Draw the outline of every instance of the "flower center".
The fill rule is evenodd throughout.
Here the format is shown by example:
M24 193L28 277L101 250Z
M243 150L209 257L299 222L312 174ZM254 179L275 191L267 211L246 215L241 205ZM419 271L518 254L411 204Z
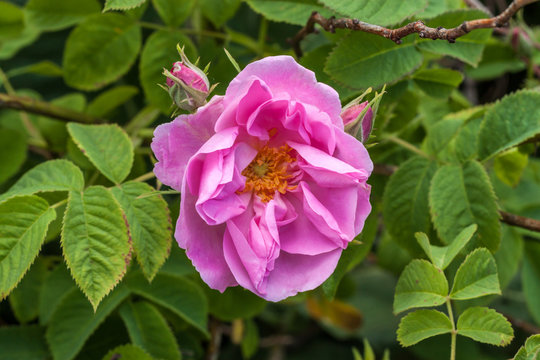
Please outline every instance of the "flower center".
M289 165L297 160L288 153L292 150L288 145L284 145L278 148L264 146L258 153L254 160L242 171L242 175L246 177L246 181L244 189L238 192L241 193L251 191L260 197L263 202L267 202L273 199L276 190L283 194L288 190L293 190L297 186L289 186L288 181L292 176L289 172Z

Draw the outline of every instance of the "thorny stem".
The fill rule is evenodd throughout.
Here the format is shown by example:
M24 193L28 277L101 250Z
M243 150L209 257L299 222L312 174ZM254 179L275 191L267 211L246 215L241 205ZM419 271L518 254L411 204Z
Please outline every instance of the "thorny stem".
M457 331L455 327L455 323L451 304L450 299L451 298L447 297L446 302L448 314L450 320L452 324L451 339L450 360L455 360L456 348L456 341Z
M300 43L308 34L316 32L315 24L319 24L325 31L333 32L339 28L366 32L381 36L391 40L397 44L401 44L401 39L413 33L418 33L421 38L426 38L435 40L440 39L453 43L458 38L465 35L473 30L485 28L497 28L506 26L512 16L521 8L528 4L538 1L539 0L514 0L502 13L497 16L486 19L478 19L467 21L456 27L448 29L442 27L432 28L427 26L420 20L408 24L396 29L391 29L363 22L356 19L331 17L327 19L317 12L313 12L305 25L295 36L290 42L298 58L302 56L302 51L300 47Z

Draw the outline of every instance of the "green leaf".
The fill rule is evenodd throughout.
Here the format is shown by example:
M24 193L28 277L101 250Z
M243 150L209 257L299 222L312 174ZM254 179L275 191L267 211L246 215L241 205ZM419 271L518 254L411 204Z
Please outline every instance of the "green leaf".
M502 42L505 40L498 40L492 37L486 45L480 62L476 68L469 66L466 67L465 71L467 76L475 80L484 81L500 77L509 72L514 73L525 69L525 63L516 56L516 53L509 42Z
M476 66L481 59L484 46L490 37L492 29L476 29L468 34L457 39L455 43L449 43L445 41L439 40L434 41L430 39L420 39L416 42L419 49L442 55L448 55L456 58L471 65ZM465 21L488 17L483 11L476 10L455 10L457 11L447 12L436 17L427 22L426 26L435 27L441 26L445 28L452 28L458 26Z
M315 72L317 81L325 83L335 89L340 94L340 99L344 100L354 95L357 91L343 85L331 78L328 74L324 72L324 66L328 55L332 50L333 45L327 44L306 53L301 57L299 61L301 65ZM266 1L262 0L265 4ZM285 12L284 14L289 14Z
M484 307L471 307L464 311L460 316L457 322L457 334L469 337L476 341L490 344L498 346L505 346L510 343L513 338L513 330L511 325L504 316L491 309Z
M427 261L416 259L407 265L399 278L396 288L393 307L394 314L396 314L412 308L437 306L444 303L448 294L448 283L444 274L442 271Z
M39 256L35 263L30 268L28 272L17 287L12 292L9 297L9 301L14 314L17 319L20 323L27 323L34 319L38 316L38 308L36 305L36 300L39 296L47 273L47 268L45 263Z
M27 23L33 27L43 31L52 31L64 29L80 22L88 16L92 14L99 13L100 9L100 4L95 0L79 0L75 1L69 0L30 0L25 7L25 15Z
M26 160L27 146L25 137L20 132L4 128L0 128L0 184L1 184L12 176L16 174Z
M241 0L199 0L199 4L204 15L218 28L225 24L226 21L232 17L233 17L241 3Z
M424 233L416 233L415 235L418 242L428 257L435 266L442 270L446 269L448 267L455 257L470 240L477 229L477 225L473 224L463 229L460 233L448 246L441 247L430 244L429 240Z
M437 164L433 161L420 157L415 157L403 163L391 177L385 189L383 197L383 212L384 222L391 236L413 253L418 253L419 249L414 237L415 232L420 231L428 233L431 227L428 203L428 193L431 180L437 169Z
M504 151L521 143L528 139L540 134L540 108L538 104L540 101L540 92L524 90L507 96L490 108L487 112L482 123L478 136L479 140L479 155L481 159L488 159L499 153Z
M0 201L8 197L33 194L39 192L62 191L81 191L84 187L84 179L81 170L69 161L60 159L58 160L52 160L41 163L25 173L8 191L0 196Z
M139 346L149 354L154 357L159 359L170 360L180 359L181 357L175 337L164 318L161 314L154 306L147 302L143 301L135 303L127 302L122 305L119 310L120 315L126 326L131 340L133 344Z
M435 174L432 181L429 194L429 200L433 221L440 236L445 243L449 243L466 227L472 224L478 224L478 229L472 241L473 247L482 246L493 252L499 247L501 236L501 230L495 197L488 177L484 169L478 162L468 161L461 165L447 165L440 168Z
M207 318L208 306L206 298L200 288L188 280L181 277L159 274L154 278L150 285L141 273L135 273L126 279L126 283L131 291L144 297L170 310L179 316L188 323L192 325L207 336Z
M102 360L115 360L119 359L126 360L153 360L151 356L147 354L143 349L131 344L126 345L122 345L115 348L111 350L104 356Z
M324 5L333 10L350 18L356 18L362 21L383 26L395 24L411 17L425 8L428 2L427 0L410 0L406 1L396 0L380 0L375 2L368 0L343 1L341 0L318 0Z
M223 321L231 321L235 319L241 318L245 319L250 318L260 313L266 306L267 302L261 298L246 290L240 287L229 287L222 293L207 287L205 289L209 302L210 313Z
M26 26L23 30L17 37L4 40L0 41L0 60L8 59L14 56L18 51L27 46L33 43L39 37L40 33L36 28ZM2 33L5 29L2 24L5 23L0 19L0 27L2 27ZM4 11L4 9L0 8L0 11ZM5 2L0 3L5 5Z
M422 55L415 47L412 40L404 39L403 44L399 45L382 37L372 34L361 32L353 32L340 41L327 59L325 70L331 77L344 84L356 89L381 86L386 83L395 82L418 67L422 61Z
M526 255L524 259L522 271L522 281L523 291L529 312L536 323L540 325L540 265L538 261L540 254L540 244L531 242L525 242L525 253Z
M125 287L121 286L114 291L102 301L101 305L95 312L81 292L75 288L66 295L50 320L46 335L54 360L72 360L82 348L86 341L111 312L115 310L120 303L129 295L129 291Z
M185 47L185 51L189 55L195 54L195 48L190 39L181 33L176 31L169 31L161 30L153 33L149 36L142 51L139 69L140 82L143 88L146 99L152 104L159 108L164 113L170 112L172 101L167 92L157 85L161 83L165 83L165 78L162 74L164 68L170 69L175 61L179 61L179 56L176 48L177 44Z
M397 333L397 338L401 345L407 347L415 344L425 339L438 335L452 332L452 324L449 318L442 312L434 310L417 310L417 311L410 313L401 319Z
M83 192L70 191L67 209L65 215L61 241L66 262L77 284L89 299L95 310L102 298L112 290L124 275L131 257L131 247L128 241L128 235L122 211L112 195L106 188L99 186L90 186Z
M501 289L505 288L515 276L521 263L524 251L523 238L517 229L508 225L503 225L502 230L502 236L501 245L498 250L494 255L496 261Z
M139 196L156 190L146 183L136 182L128 182L117 187L113 187L111 191L123 210L126 216L130 235L137 258L143 272L150 282L154 277L167 258L171 248L171 232L172 228L168 206L162 196L155 196L139 198Z
M528 338L525 343L525 348L527 352L534 352L540 349L540 334L536 334L538 335L533 335Z
M184 0L180 2L173 0L152 0L154 7L165 24L175 28L180 26L189 16L196 1L192 0Z
M259 343L259 334L258 329L256 323L252 320L249 319L244 321L244 335L242 340L241 345L242 354L244 359L248 359L252 357L257 351Z
M495 157L493 168L496 176L504 183L512 187L517 186L528 163L528 155L521 153L516 147L502 153Z
M455 276L452 289L449 297L454 300L460 300L471 299L487 295L496 294L501 294L496 264L493 256L486 248L479 248L469 254L459 268Z
M56 213L45 200L36 196L23 196L9 199L0 203L0 300L3 300L20 281L38 254L45 237L49 223L54 220Z
M133 162L134 155L133 150L133 144L123 129L115 124L93 125L84 125L71 122L67 126L69 132L74 141L97 169L104 175L113 182L118 184L124 180L130 172Z
M147 0L106 0L105 5L103 11L104 12L112 10L129 10L140 6Z
M463 79L463 75L459 72L454 70L441 68L443 69L427 69L418 71L413 75L413 79L420 89L430 96L442 98L447 98L453 90L457 88Z
M134 86L120 85L103 92L98 96L89 104L87 109L87 113L96 117L103 117L109 113L116 108L123 104L129 100L139 92L138 88Z
M39 295L39 320L40 324L44 325L48 324L49 321L54 312L64 298L75 286L73 279L72 279L66 266L62 263L57 266L47 277Z
M313 11L317 11L323 16L328 18L334 14L323 6L319 4L314 0L247 0L247 2L254 11L262 15L266 18L273 21L290 23L291 24L305 26L310 15Z
M141 29L134 19L114 12L101 15L90 16L76 28L72 31L66 42L63 60L64 76L66 83L75 88L83 90L96 90L116 80L127 72L135 61L141 46Z
M13 77L25 74L34 74L44 76L54 77L58 77L62 76L63 72L61 68L55 63L51 61L47 60L42 60L44 61L37 62L33 64L20 67L11 70L7 73L8 77Z
M15 5L5 1L0 1L0 40L15 38L23 32L24 28L24 16L23 12L19 7Z
M49 353L46 341L44 335L44 330L41 326L34 325L28 326L6 326L0 327L0 349L2 349L2 360L41 360L49 358Z

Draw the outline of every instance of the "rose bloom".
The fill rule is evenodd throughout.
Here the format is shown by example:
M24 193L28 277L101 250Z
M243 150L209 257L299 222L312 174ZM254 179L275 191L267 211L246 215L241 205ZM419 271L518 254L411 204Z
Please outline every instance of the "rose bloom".
M224 291L227 287L239 285L270 301L277 301L318 286L332 274L343 250L362 229L371 208L369 201L370 187L366 182L373 166L365 147L353 137L345 133L338 94L331 87L317 82L313 73L299 65L290 56L277 56L263 59L250 64L231 82L224 96L214 96L210 102L191 115L182 115L156 128L152 145L157 161L154 171L160 181L181 192L181 209L174 236L210 288Z

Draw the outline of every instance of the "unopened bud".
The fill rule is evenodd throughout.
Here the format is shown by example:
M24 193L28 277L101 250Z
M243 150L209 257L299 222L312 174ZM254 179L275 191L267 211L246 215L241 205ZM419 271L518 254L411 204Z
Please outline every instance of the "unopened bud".
M345 126L345 130L355 136L364 143L367 141L372 130L373 124L373 112L367 101L360 103L345 107L341 114Z
M183 49L179 47L178 50L182 60L174 63L171 71L164 69L163 74L167 77L166 82L167 86L166 89L171 97L175 105L184 110L192 111L205 104L208 96L212 89L205 72L200 69L189 61L185 55Z

